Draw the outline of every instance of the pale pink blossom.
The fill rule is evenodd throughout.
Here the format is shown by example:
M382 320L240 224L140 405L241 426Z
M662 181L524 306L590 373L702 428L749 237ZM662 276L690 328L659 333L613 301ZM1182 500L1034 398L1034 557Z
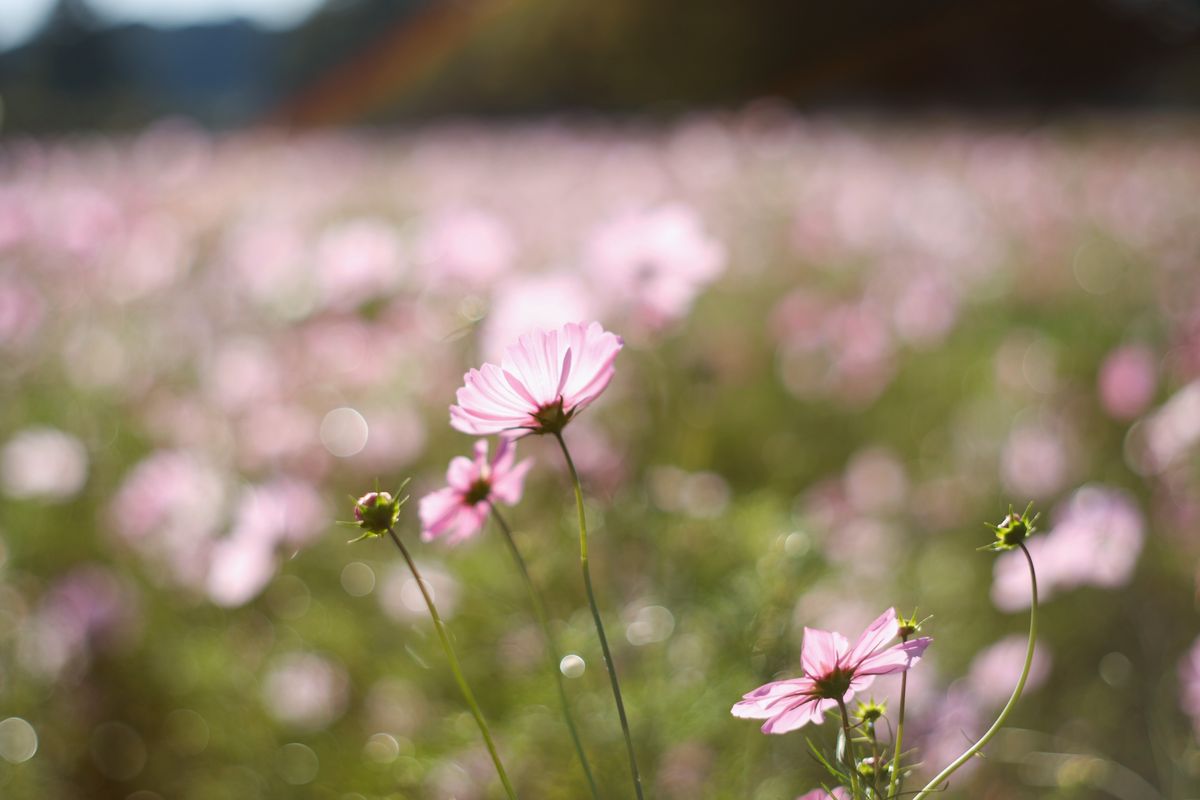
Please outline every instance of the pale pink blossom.
M678 319L688 311L697 293L720 274L724 267L725 253L721 244L706 235L696 214L686 206L671 203L645 213L623 216L601 227L590 241L586 258L587 269L599 285L624 304L633 306L646 323L656 327Z
M1104 409L1113 419L1124 420L1133 419L1146 410L1153 399L1157 383L1157 366L1154 354L1147 346L1129 345L1116 349L1106 357L1099 374L1099 394Z
M999 707L1009 698L1017 679L1023 668L1027 650L1027 638L1020 633L1003 638L979 653L971 662L967 679L967 683L974 698L986 707ZM1036 647L1025 687L1025 692L1031 692L1044 684L1052 669L1052 660L1045 645L1039 642Z
M363 302L388 293L395 287L406 269L399 239L393 226L385 220L370 218L361 218L342 223L323 232L316 243L315 280L322 297L328 306L339 309L351 309Z
M486 359L499 358L512 341L536 328L554 329L572 321L594 317L596 308L596 292L575 274L553 272L527 276L513 276L497 285L481 334L481 348Z
M1127 583L1131 578L1143 545L1145 523L1142 513L1132 498L1122 491L1089 484L1076 491L1069 501L1055 510L1053 527L1045 534L1032 537L1026 545L1036 565L1040 597L1044 601L1060 591L1084 585L1117 588ZM1031 599L1028 572L1023 555L1016 551L1003 554L996 560L991 594L994 604L1002 610L1013 611L1028 607Z
M828 791L822 788L813 790L797 798L797 800L851 800L851 794L843 787L835 787L832 791Z
M532 465L531 459L515 463L515 443L501 437L494 456L489 460L487 439L476 441L474 458L456 457L450 462L446 477L448 485L423 497L419 505L423 540L428 541L446 535L448 543L456 544L474 535L484 527L492 503L498 501L510 505L517 503L522 495L524 478Z
M1180 707L1191 718L1194 728L1194 736L1200 741L1200 638L1193 645L1180 662L1178 671L1180 684Z
M804 673L802 677L769 683L747 694L732 709L733 716L765 720L762 732L780 734L798 729L809 723L820 724L825 713L852 699L856 693L870 686L876 676L902 672L917 663L932 639L924 637L888 646L898 636L899 624L895 609L889 609L872 623L852 646L845 637L835 632L805 628L801 661Z
M10 497L21 499L38 499L53 502L64 502L79 493L86 483L88 472L88 455L84 444L74 436L59 430L47 427L31 427L18 432L0 451L0 489Z
M442 285L458 287L464 282L471 287L487 286L509 271L516 257L516 244L508 227L503 221L488 212L475 208L463 208L442 212L431 219L423 231L417 245L417 258L431 280Z
M451 425L462 432L476 435L538 433L556 433L604 391L615 372L614 361L624 343L620 337L604 330L598 322L587 324L569 323L554 331L537 329L520 337L517 344L508 348L500 365L485 363L481 369L472 369L464 377L465 385L457 391L458 404L450 406Z

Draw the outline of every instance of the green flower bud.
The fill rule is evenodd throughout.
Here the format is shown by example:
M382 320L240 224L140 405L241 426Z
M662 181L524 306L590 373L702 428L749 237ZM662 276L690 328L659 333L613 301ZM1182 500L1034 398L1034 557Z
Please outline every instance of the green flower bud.
M1035 524L1041 513L1030 516L1033 506L1031 501L1022 514L1017 515L1010 504L1008 514L999 525L986 524L989 528L993 530L996 536L996 541L980 549L996 552L1012 550L1022 545L1036 529Z

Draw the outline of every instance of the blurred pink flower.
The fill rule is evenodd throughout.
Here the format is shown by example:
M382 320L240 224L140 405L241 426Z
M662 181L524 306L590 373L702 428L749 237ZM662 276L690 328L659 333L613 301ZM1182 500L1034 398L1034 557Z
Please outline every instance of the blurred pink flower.
M1129 345L1115 349L1106 358L1099 373L1099 394L1104 409L1112 417L1119 420L1131 420L1146 410L1153 398L1157 383L1156 360L1153 351L1143 346Z
M85 564L56 579L43 596L36 611L20 630L18 653L23 666L32 672L56 679L71 663L84 665L93 653L132 642L140 628L137 593L129 583L105 567L93 564Z
M1200 741L1200 638L1198 638L1180 662L1178 671L1180 684L1180 705L1182 710L1191 717L1194 727L1195 737Z
M64 502L81 491L87 480L89 459L84 445L78 438L57 429L46 427L31 427L18 432L0 451L0 488L10 497L22 499L37 499L53 502Z
M1101 486L1089 485L1078 489L1068 502L1055 510L1055 524L1046 534L1032 537L1026 545L1036 565L1041 600L1048 599L1058 591L1084 585L1114 588L1124 585L1132 577L1144 540L1144 518L1136 504L1125 492ZM1013 611L1029 607L1030 592L1027 568L1022 553L1012 552L1001 555L996 561L991 595L996 606L1002 610Z
M902 672L917 663L932 639L924 637L887 647L898 635L899 626L895 609L889 609L868 627L852 648L846 638L835 632L805 628L801 659L804 677L769 683L747 694L732 709L733 715L742 718L765 719L762 732L779 734L798 729L809 723L820 724L824 713L853 698L854 694L870 686L876 676Z
M321 730L344 714L349 694L349 680L341 665L315 653L303 652L292 652L276 658L262 681L261 690L264 704L271 715L281 722L306 730Z
M595 316L595 293L577 275L561 273L549 273L508 279L499 283L481 333L481 344L485 358L498 358L513 340L537 328L554 329L572 321Z
M624 306L632 305L647 324L656 327L676 320L687 312L700 289L717 277L724 268L725 254L723 247L704 233L699 219L691 208L671 203L644 213L624 216L605 225L596 232L589 243L584 263L597 284L613 295L608 299Z
M1021 634L1014 634L1000 640L979 653L971 663L967 680L972 696L984 706L1001 706L1010 696L1014 685L1023 667L1027 649L1027 638ZM1036 648L1025 688L1026 693L1032 691L1043 685L1051 670L1052 661L1045 646L1039 642Z
M404 272L405 267L399 239L393 225L382 219L361 218L342 223L323 232L316 244L315 281L326 305L340 309L350 309L374 297L388 293L397 285Z
M417 260L432 282L460 289L463 282L472 287L487 286L510 270L516 255L516 246L513 237L505 223L488 212L473 208L464 208L441 212L429 221L417 244Z
M33 286L22 280L5 275L0 277L0 347L13 348L21 346L32 340L40 327L46 312L45 303L42 296Z
M488 460L488 440L481 439L476 442L474 460L456 456L450 463L446 478L448 486L424 496L420 501L419 514L422 525L422 540L429 541L448 533L448 544L456 544L472 536L484 527L492 501L499 501L511 505L519 502L523 489L523 481L533 462L531 458L515 464L515 445L511 440L500 438L494 458Z
M1040 499L1058 491L1066 480L1070 464L1067 442L1061 425L1048 421L1021 424L1014 428L1005 443L1001 458L1001 472L1005 487L1015 495Z
M851 800L851 794L843 787L835 787L831 792L824 789L815 789L797 798L797 800Z
M587 324L569 323L555 331L535 330L521 337L516 345L508 348L500 366L486 362L480 370L472 369L464 377L465 385L457 391L458 404L450 406L451 425L458 430L475 435L537 433L556 433L605 390L615 371L614 361L624 343L620 337L604 330L598 322Z

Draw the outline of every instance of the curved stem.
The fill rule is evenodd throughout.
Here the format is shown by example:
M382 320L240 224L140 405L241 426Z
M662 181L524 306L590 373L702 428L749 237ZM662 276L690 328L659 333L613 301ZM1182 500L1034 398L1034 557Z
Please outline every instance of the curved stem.
M519 550L509 526L495 506L489 502L493 517L501 531L526 586L535 615L545 638L550 670L554 676L564 718L593 798L599 798L599 793L570 708L558 659L558 651L543 600L530 575L526 563Z
M561 433L555 432L555 436L563 453L573 484L578 514L581 568L587 597L602 650L627 750L631 773L636 795L639 800L644 798L641 780L615 665L613 661L597 603L595 599L588 562L587 529L581 483L576 469Z
M501 761L481 710L463 674L443 622L428 589L406 547L393 530L389 528L388 533L404 558L425 600L436 630L450 665L454 678L476 721L495 766L498 775L510 800L518 800Z
M898 798L901 785L900 771L905 713L907 678L907 670L902 675L901 682L899 706L895 739L895 748L893 757L890 767L891 776L888 793L888 797L894 800Z
M1031 669L1034 654L1037 629L1038 595L1035 567L1032 558L1025 545L1022 543L1018 545L1026 558L1030 573L1032 593L1029 636L1025 661L1019 679L1009 700L994 723L980 739L930 781L921 791L914 796L912 800L921 800L926 797L987 744L1001 728L1021 695Z

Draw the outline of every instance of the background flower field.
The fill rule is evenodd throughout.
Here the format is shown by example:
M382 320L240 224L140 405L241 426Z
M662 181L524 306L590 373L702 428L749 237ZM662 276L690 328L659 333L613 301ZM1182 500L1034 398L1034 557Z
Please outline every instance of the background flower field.
M728 712L743 693L775 677L797 675L803 626L858 631L888 605L929 614L933 643L910 677L910 730L931 775L988 725L1019 672L1029 599L1020 562L976 551L1011 504L1035 501L1045 525L1030 544L1044 588L1043 631L1030 689L1007 730L946 795L977 798L1200 797L1200 537L1200 160L1195 123L1170 119L1025 125L920 123L892 126L795 116L766 104L733 114L693 116L672 124L560 122L440 125L378 132L214 135L171 121L125 137L4 138L0 156L0 794L15 798L330 798L495 798L500 791L403 562L380 540L347 545L354 496L411 478L414 498L440 487L449 459L470 453L474 439L449 428L448 409L464 374L531 327L595 319L626 339L608 392L566 431L588 494L594 567L649 797L791 800L822 779L801 734L770 738ZM586 791L545 670L540 635L505 546L493 529L457 548L419 542L414 502L399 525L429 580L522 797L576 799ZM570 693L605 797L628 796L623 746L579 578L571 491L553 440L521 440L517 458L534 458L521 503L506 512L554 617ZM888 699L898 684L881 679L868 695ZM829 725L804 731L828 744Z

